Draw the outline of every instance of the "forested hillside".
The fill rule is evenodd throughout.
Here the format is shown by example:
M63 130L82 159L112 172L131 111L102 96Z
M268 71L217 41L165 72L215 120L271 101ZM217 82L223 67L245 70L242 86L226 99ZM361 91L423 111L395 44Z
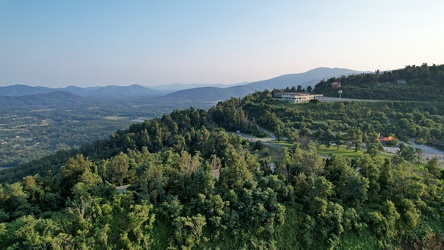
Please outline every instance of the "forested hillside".
M159 118L131 125L127 130L117 131L107 139L97 141L67 152L63 151L12 169L2 170L0 176L0 245L12 249L46 248L51 249L159 249L176 248L191 249L379 249L383 248L420 249L438 249L443 247L444 227L444 185L442 173L436 158L421 163L410 146L404 146L397 155L389 156L379 154L381 145L376 139L377 133L392 134L395 138L443 139L443 109L441 103L391 102L365 103L310 103L298 105L285 104L272 100L270 90L249 95L242 99L233 98L220 103L208 111L198 109L176 110ZM274 131L278 141L286 140L288 147L266 146L259 142L250 142L233 133L227 133L224 129L266 136L260 126ZM350 158L339 155L320 156L318 152L320 145L332 147L350 147L366 153L359 157ZM121 190L127 189L121 194L115 189L119 185ZM280 155L272 157L271 151Z
M272 92L264 91L246 97L237 103L243 107L237 110L239 116L246 117L263 127L275 132L277 136L290 136L291 132L297 132L299 136L306 136L313 132L314 139L324 144L339 143L348 139L346 135L351 135L355 130L365 138L370 134L387 136L392 135L406 142L412 137L419 143L425 143L433 140L444 141L444 102L407 102L397 101L375 102L355 102L309 103L302 105L290 104L271 99ZM224 125L237 124L220 121ZM218 104L215 109L219 109L224 104ZM231 113L237 109L231 108Z
M424 64L420 66L407 66L402 69L381 72L377 70L373 73L369 73L346 76L339 77L321 81L315 87L315 92L323 94L327 96L333 96L338 97L338 89L343 90L342 97L346 98L363 99L394 100L436 101L444 100L444 65L431 65ZM337 89L332 87L332 82L341 82L341 87Z

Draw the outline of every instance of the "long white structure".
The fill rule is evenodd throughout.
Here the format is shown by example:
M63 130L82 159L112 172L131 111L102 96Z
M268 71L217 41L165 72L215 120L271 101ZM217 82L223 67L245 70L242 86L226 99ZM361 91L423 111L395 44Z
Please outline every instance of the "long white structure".
M322 99L324 95L320 94L312 94L297 92L277 92L279 93L275 93L274 97L279 100L284 102L297 103L301 103L308 102L313 99Z

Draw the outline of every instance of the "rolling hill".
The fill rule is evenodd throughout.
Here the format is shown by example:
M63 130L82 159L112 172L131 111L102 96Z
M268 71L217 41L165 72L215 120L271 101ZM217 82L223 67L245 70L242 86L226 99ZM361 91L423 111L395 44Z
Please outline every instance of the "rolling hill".
M332 86L332 82L341 82L342 98L365 99L392 100L427 101L439 101L444 100L444 65L428 65L425 63L419 66L409 65L404 68L394 70L375 73L375 72L337 77L320 82L316 85L314 91L317 93L321 93L327 96L337 96L338 89Z
M179 83L162 85L150 86L149 88L153 89L154 90L158 90L167 94L182 90L197 88L208 87L225 88L235 86L244 85L248 82L242 82L244 83L226 84L212 84L192 83Z
M37 106L58 106L70 103L72 104L79 103L84 103L88 102L88 99L78 96L74 94L60 91L55 91L48 93L41 93L29 95L21 96L0 96L0 109L6 108L7 109L11 107L26 107L30 105Z
M52 92L57 91L70 93L74 94L78 96L100 98L107 99L111 98L116 99L114 98L122 99L126 98L143 97L150 97L159 96L163 94L163 92L158 90L154 90L143 86L134 84L129 86L120 86L112 85L101 87L89 87L85 88L73 86L62 88L34 87L33 86L21 85L12 85L4 87L0 87L0 96L23 96L37 94L43 94Z
M167 100L181 102L214 102L228 99L231 97L235 97L240 98L256 91L279 89L300 85L305 89L309 86L313 86L321 80L334 77L361 73L363 72L342 68L317 68L304 73L284 75L266 80L259 81L241 85L224 88L210 87L204 87L182 90L157 98L160 100Z
M63 91L69 92L77 95L86 97L109 98L117 98L121 99L123 98L146 97L152 97L162 95L161 91L151 89L137 84L134 84L129 86L123 86L111 85L103 87L98 87L82 88L74 86L70 86L64 89Z
M159 99L168 100L184 101L195 102L212 102L224 100L234 97L240 98L245 96L258 90L247 85L238 86L225 88L209 87L205 87L189 89L178 91L159 98Z
M49 93L55 91L55 89L53 89L46 87L39 86L35 87L26 85L18 84L14 85L13 85L2 87L0 87L0 96L22 96L38 94L45 93Z
M246 84L254 88L262 91L266 89L270 90L275 89L281 89L294 86L301 85L303 89L309 86L314 87L315 84L324 79L329 78L354 74L362 73L362 71L358 71L342 68L334 68L320 67L308 71L303 73L295 74L288 74L265 80L254 82Z

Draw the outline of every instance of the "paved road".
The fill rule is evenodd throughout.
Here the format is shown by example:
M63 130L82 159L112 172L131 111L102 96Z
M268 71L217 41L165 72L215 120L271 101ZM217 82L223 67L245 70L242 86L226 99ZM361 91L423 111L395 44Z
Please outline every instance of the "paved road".
M321 99L318 99L322 102L338 102L351 101L368 102L377 102L382 101L384 100L379 100L361 99L355 99L347 98L329 97L325 97Z

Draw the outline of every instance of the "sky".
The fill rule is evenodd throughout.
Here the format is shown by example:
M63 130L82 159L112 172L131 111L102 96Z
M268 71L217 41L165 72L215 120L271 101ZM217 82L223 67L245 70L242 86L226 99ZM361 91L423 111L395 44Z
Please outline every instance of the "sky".
M122 85L140 84L146 86L180 83L229 84L262 80L285 74L301 73L317 67L336 67L367 71L399 69L407 65L444 64L444 1L440 0L349 0L304 0L274 1L251 0L220 1L212 0L161 0L146 1L126 0L78 0L74 1L52 0L0 0L0 86L23 84L35 86L62 87L72 85L84 87L89 86Z

